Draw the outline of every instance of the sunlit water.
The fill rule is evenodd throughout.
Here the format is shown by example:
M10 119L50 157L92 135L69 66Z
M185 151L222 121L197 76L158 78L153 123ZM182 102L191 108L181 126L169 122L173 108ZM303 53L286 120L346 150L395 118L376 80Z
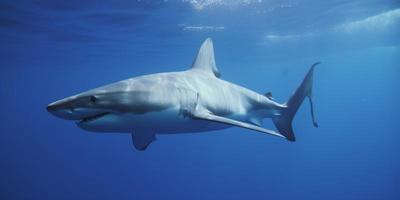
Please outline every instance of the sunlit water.
M400 199L399 119L400 51L400 2L395 0L343 1L252 1L196 0L172 1L14 1L2 0L0 4L0 98L1 105L0 148L0 199ZM144 152L135 151L129 134L105 134L85 132L71 122L58 119L46 112L45 107L50 102L102 85L139 75L188 69L202 41L208 37L213 38L217 64L223 79L236 83L261 93L272 92L278 102L285 102L302 79L312 63L322 61L315 71L314 86L314 100L316 117L320 127L316 129L312 126L308 102L303 103L293 122L297 139L295 143L248 130L237 128L198 134L162 135ZM264 127L274 128L270 121L264 121Z

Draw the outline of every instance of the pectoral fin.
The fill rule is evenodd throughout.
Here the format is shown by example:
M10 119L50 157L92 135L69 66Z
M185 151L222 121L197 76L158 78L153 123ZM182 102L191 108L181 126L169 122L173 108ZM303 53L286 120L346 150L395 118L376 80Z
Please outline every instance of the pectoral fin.
M155 133L151 131L138 131L134 133L132 133L132 139L134 147L138 150L142 151L146 150L146 149L152 142L156 140Z
M215 115L210 112L206 111L202 111L204 112L199 112L193 113L193 117L199 119L211 121L215 122L222 123L234 126L245 128L256 131L261 132L280 137L285 138L284 136L279 133L275 131L266 129L258 126L243 122L224 117L219 116Z

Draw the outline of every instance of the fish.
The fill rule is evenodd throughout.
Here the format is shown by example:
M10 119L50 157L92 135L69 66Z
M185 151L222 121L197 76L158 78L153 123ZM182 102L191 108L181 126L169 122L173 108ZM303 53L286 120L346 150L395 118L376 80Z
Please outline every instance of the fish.
M286 139L290 141L296 141L292 126L294 116L305 98L309 99L313 124L318 127L315 121L312 97L313 73L319 62L314 63L309 70L304 79L286 103L276 103L270 91L264 95L222 79L215 60L213 43L211 38L207 38L202 44L192 65L189 69L177 72L169 72L146 75L131 78L93 89L51 103L45 108L53 115L62 119L75 121L78 127L84 130L94 132L104 132L127 133L132 135L133 146L138 150L146 150L148 146L156 140L157 134L199 133L225 129L233 127L239 127ZM266 118L271 118L277 130L272 130L262 127L262 121Z

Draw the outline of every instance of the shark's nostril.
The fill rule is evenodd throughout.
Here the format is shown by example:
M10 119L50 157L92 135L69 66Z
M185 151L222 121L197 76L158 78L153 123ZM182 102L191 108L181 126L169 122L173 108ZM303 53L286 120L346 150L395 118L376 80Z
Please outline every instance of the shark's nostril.
M91 97L90 95L90 100L93 104L94 103L98 100L97 99L96 97L92 95Z

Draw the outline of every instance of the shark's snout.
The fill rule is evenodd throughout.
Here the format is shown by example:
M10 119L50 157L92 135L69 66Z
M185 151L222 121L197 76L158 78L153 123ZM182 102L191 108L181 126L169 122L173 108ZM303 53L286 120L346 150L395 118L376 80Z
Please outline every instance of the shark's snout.
M48 104L46 108L48 112L52 113L58 110L62 109L63 106L62 103L61 103L58 101L51 103L49 105Z
M53 105L49 104L46 108L47 111L50 112L54 111L56 109Z
M82 118L75 110L75 108L71 107L67 101L64 101L60 100L62 101L57 101L50 104L46 107L47 111L49 112L55 116L63 119L72 120L77 120L81 118Z
M46 107L47 111L57 117L68 120L81 120L88 117L92 116L97 115L100 113L104 113L104 111L102 110L97 109L88 107L83 104L75 99L66 98L68 99L66 99L61 100L57 101L50 104Z

